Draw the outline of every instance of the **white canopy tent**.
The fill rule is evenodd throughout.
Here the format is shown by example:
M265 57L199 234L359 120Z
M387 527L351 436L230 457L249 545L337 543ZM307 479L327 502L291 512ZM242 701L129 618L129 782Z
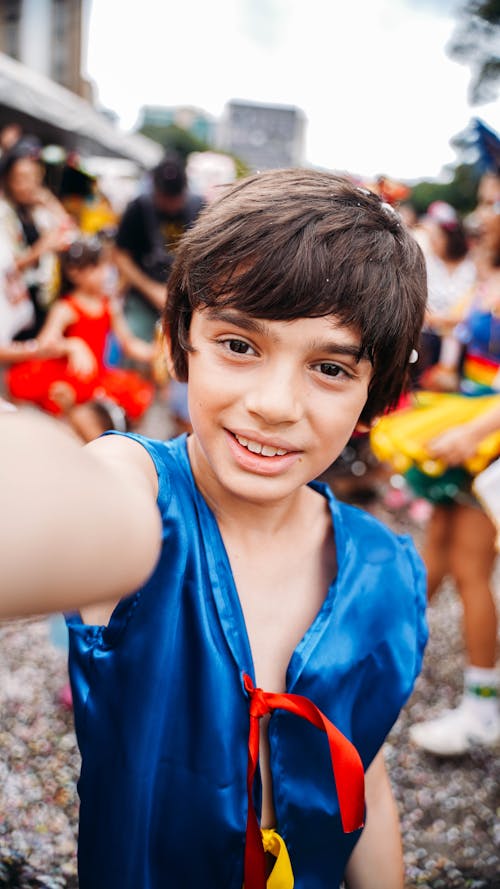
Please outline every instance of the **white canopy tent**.
M55 142L69 151L73 150L81 154L113 156L133 160L141 169L150 169L160 161L163 154L162 147L155 142L139 134L126 134L93 108L91 104L63 87L0 52L0 126L18 121L26 132L36 135L45 143Z

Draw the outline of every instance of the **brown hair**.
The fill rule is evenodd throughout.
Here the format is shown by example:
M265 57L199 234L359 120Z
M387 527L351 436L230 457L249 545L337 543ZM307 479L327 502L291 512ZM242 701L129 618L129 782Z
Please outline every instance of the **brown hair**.
M98 265L102 258L103 251L103 247L100 239L94 236L86 238L82 236L73 241L68 248L59 254L61 277L60 291L63 293L73 288L74 284L71 273L74 270L80 270L92 266Z
M456 224L452 227L448 228L441 226L440 227L445 237L445 249L446 257L451 260L458 260L464 258L468 252L468 245L465 227L461 221L457 220Z
M231 306L260 319L285 320L334 314L361 333L360 357L367 356L374 366L367 402L360 419L367 422L397 402L406 382L411 351L417 346L427 297L425 263L420 249L395 212L376 195L343 177L325 172L298 169L268 171L242 180L203 210L194 226L181 240L169 279L164 324L170 335L174 369L179 380L186 380L190 322L193 310L215 306Z

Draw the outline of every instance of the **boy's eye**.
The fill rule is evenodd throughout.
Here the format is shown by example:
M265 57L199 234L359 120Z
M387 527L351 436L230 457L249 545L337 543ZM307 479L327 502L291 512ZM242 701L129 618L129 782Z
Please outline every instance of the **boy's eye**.
M338 377L342 375L346 375L346 371L342 367L335 363L329 362L322 362L314 367L321 373L327 376L334 377Z
M246 354L253 353L252 347L246 342L242 340L232 338L223 341L223 345L230 351L234 353L241 354Z

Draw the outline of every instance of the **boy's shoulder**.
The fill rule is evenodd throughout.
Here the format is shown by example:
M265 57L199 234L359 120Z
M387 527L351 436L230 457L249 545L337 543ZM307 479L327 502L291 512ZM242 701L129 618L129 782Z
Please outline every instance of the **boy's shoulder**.
M121 432L111 431L106 435L120 436L123 440L136 443L142 447L150 458L157 481L157 491L156 502L164 524L169 524L173 514L180 523L194 521L194 515L200 507L200 500L192 474L187 449L186 434L165 440L157 439L135 432Z
M114 430L108 430L101 437L115 437L136 443L142 446L149 456L154 466L160 487L160 492L166 493L166 489L170 490L172 480L177 477L189 484L191 477L186 445L186 435L182 435L175 438L166 440L156 439L139 433Z
M428 631L426 619L427 593L426 567L411 535L397 533L375 516L358 507L339 501L334 501L338 510L336 539L339 567L339 580L341 591L349 601L362 601L364 619L370 627L369 639L381 613L385 615L384 624L387 630L390 626L402 645L413 637L421 658L428 636ZM402 629L410 624L413 628L412 633Z
M370 584L376 586L387 581L393 587L396 576L400 593L403 587L414 592L418 599L425 599L425 567L414 541L410 534L397 533L377 517L361 508L336 499L330 491L338 562L346 568L345 576L349 577L354 572L362 573Z
M373 514L360 507L338 499L327 484L321 483L315 483L315 488L324 491L333 504L332 511L337 520L340 531L348 538L354 538L363 537L363 557L370 559L370 547L375 544L379 546L383 544L390 550L402 545L405 547L409 545L413 548L413 542L411 536L407 534L401 534L393 530L383 521Z

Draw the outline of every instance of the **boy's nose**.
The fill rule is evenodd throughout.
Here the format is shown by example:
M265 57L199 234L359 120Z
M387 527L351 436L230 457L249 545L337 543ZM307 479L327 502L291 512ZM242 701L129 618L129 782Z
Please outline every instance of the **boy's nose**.
M288 424L298 422L303 415L304 408L302 388L294 374L283 369L260 374L247 391L246 398L246 406L249 412L259 416L269 424Z

